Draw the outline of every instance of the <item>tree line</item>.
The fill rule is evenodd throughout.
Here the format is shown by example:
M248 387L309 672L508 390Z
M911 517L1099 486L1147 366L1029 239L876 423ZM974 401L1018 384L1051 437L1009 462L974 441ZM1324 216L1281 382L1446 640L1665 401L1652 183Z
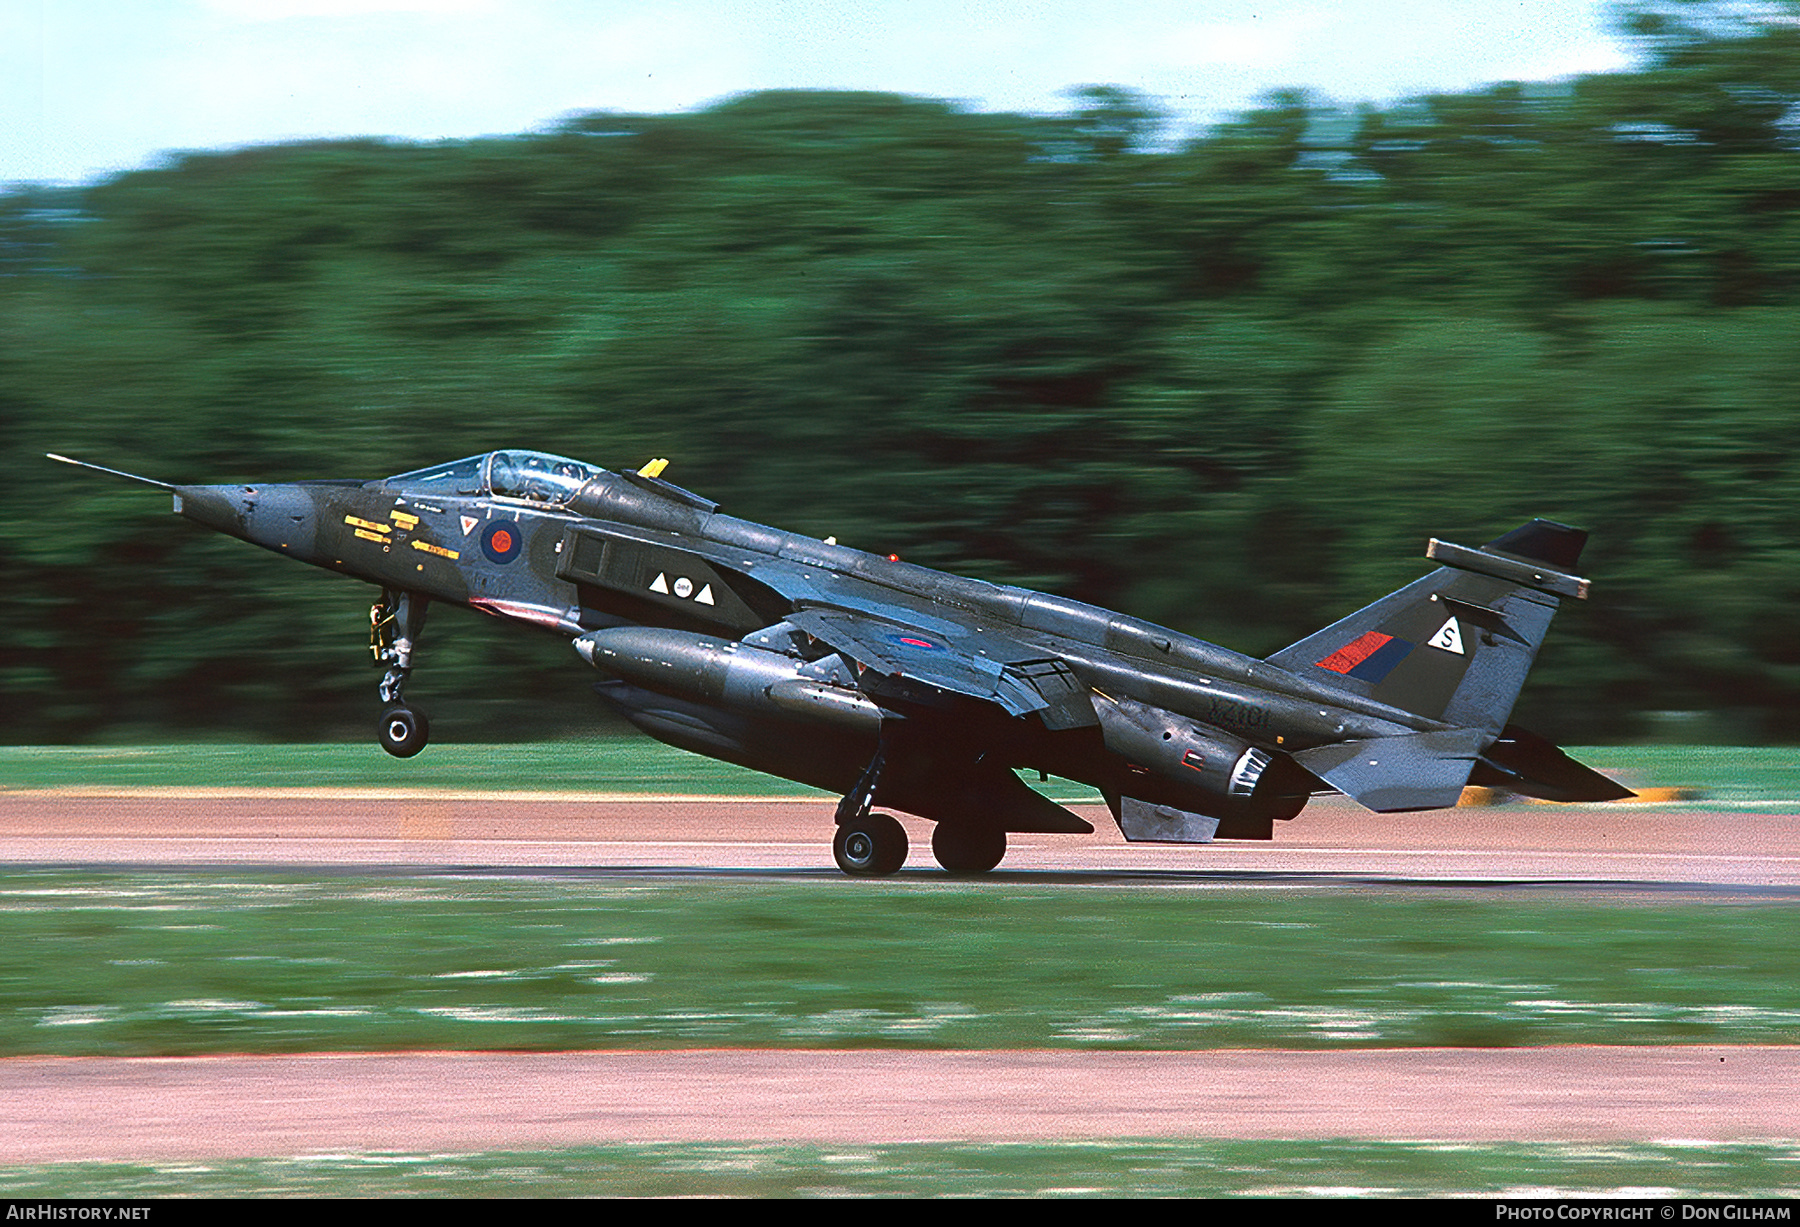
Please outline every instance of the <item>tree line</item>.
M1420 573L1426 536L1477 544L1537 515L1589 528L1593 599L1564 612L1518 711L1522 722L1574 741L1664 734L1779 741L1800 737L1800 453L1800 25L1679 1L1634 11L1641 67L1548 85L1508 85L1349 110L1288 93L1183 142L1168 141L1153 105L1117 88L1088 87L1067 116L979 114L939 100L881 94L766 92L677 115L587 114L517 137L440 142L330 141L185 155L78 189L20 186L0 194L0 439L13 459L11 512L0 524L0 736L23 742L203 735L360 736L376 708L363 640L369 591L187 525L151 493L42 463L52 450L182 483L383 475L500 446L538 447L618 468L672 455L671 477L741 515L936 566L1094 601L1263 655ZM427 628L414 694L468 738L548 732L592 718L586 672L561 645L444 612Z

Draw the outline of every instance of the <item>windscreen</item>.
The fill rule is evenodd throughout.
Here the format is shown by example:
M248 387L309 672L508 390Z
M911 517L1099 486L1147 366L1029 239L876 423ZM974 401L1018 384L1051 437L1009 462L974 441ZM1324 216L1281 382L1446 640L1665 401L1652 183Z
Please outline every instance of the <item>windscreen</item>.
M390 477L383 483L389 487L423 494L458 495L473 495L481 492L483 466L488 456L480 455Z

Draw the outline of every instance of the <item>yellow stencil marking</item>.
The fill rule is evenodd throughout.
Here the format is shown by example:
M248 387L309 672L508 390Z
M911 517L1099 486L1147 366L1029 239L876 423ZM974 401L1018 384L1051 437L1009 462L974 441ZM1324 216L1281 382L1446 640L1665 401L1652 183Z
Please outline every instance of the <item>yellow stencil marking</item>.
M460 555L458 551L453 550L431 543L415 539L410 542L411 547L415 549L453 560L459 559Z
M354 527L380 533L390 532L391 525L365 520L352 515L347 515L343 518L345 523Z
M392 520L403 529L409 530L416 526L419 521L419 517L397 510L389 512L391 521Z
M390 540L387 537L377 533L373 533L361 528L356 528L355 533L356 537L385 544Z

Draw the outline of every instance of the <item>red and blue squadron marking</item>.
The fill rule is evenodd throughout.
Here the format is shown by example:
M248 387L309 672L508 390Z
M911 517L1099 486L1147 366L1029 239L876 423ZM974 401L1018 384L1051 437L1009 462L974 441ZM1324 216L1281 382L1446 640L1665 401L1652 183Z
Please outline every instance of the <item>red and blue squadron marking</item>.
M1416 647L1414 643L1376 631L1370 631L1315 663L1318 667L1373 684L1379 684Z

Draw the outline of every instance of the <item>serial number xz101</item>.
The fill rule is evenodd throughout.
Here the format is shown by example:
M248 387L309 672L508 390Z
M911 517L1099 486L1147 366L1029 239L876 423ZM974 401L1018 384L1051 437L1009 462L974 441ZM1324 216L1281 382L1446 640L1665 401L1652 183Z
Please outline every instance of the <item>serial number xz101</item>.
M1265 728L1269 722L1269 711L1259 706L1238 700L1214 696L1206 720L1211 723L1246 728Z

